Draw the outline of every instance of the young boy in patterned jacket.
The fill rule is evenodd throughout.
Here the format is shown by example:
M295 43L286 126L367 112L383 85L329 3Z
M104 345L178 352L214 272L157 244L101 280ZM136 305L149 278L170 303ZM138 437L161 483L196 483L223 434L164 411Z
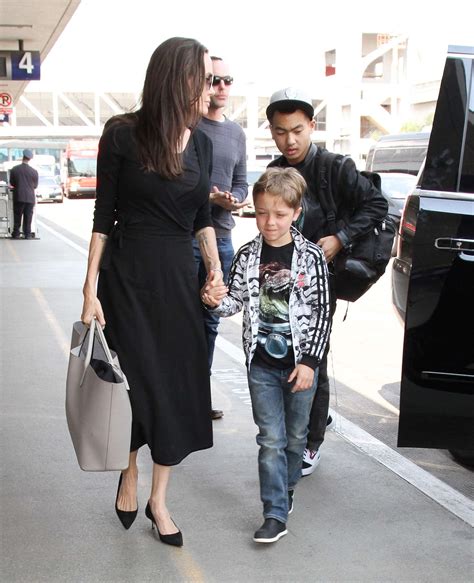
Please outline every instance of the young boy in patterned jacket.
M330 311L327 269L323 252L317 245L307 240L291 225L301 213L301 200L306 188L305 179L293 168L269 168L254 185L253 194L257 225L260 235L240 248L233 261L229 278L228 288L203 286L202 301L219 316L228 317L243 309L243 345L246 358L253 416L258 428L260 494L263 505L264 524L254 534L254 541L260 543L273 543L286 534L287 515L293 511L294 489L301 475L302 458L305 447L310 410L317 385L318 365L323 356L330 329Z

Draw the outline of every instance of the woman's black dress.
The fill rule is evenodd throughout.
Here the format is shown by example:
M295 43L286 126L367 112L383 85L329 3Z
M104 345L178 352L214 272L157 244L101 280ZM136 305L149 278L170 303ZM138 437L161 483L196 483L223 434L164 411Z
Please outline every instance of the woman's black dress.
M191 452L212 446L210 383L207 362L207 347L203 324L198 282L192 247L192 231L211 225L208 200L212 147L207 137L196 129L183 154L185 172L177 179L172 181L161 178L157 173L145 172L138 161L133 126L118 122L105 131L99 144L97 197L94 218L94 232L110 234L99 273L98 292L106 320L105 332L110 345L117 353L122 367L129 381L133 417L131 452L148 443L154 463L174 466Z

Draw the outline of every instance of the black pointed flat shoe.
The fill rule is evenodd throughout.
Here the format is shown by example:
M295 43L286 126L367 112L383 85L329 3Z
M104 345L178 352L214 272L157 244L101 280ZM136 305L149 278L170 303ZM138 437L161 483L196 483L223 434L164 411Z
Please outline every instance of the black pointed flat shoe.
M117 492L116 500L115 505L115 509L118 517L125 529L129 529L135 520L138 512L138 501L137 504L137 509L133 511L124 511L119 509L117 505L119 492L121 486L123 474L121 473L120 475Z
M179 547L183 546L183 539L182 534L180 530L176 533L165 535L161 534L159 530L151 509L149 502L148 501L145 511L146 516L151 520L152 524L152 530L155 526L160 539L163 543L170 545ZM174 521L173 522L178 529Z

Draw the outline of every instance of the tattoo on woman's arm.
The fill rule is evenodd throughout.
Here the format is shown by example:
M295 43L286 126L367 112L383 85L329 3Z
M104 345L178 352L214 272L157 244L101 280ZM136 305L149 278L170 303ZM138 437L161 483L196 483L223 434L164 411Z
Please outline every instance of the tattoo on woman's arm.
M202 233L197 234L197 240L200 248L201 254L204 259L205 260L209 260L208 239L207 234L204 232L200 232Z
M204 230L196 234L196 239L199 245L201 255L206 265L207 271L211 270L209 269L219 268L220 264L219 259L217 252L217 248L213 252L211 243L212 237L210 238L207 230Z
M202 232L197 234L197 239L199 244L203 243L204 244L207 242L207 238L206 233L205 233Z

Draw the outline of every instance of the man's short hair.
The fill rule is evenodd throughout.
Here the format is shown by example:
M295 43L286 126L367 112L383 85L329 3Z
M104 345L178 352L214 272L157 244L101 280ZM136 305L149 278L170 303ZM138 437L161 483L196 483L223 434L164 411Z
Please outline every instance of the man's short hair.
M291 167L281 168L283 167L273 167L268 169L262 174L253 187L253 198L255 206L258 195L265 193L269 193L282 198L287 205L295 210L301 207L303 196L307 188L306 182L302 175L295 169Z
M266 110L267 119L271 124L274 113L277 111L281 113L293 113L297 110L302 110L312 121L314 114L314 109L311 97L302 90L291 87L288 87L274 92L270 98L270 102Z

